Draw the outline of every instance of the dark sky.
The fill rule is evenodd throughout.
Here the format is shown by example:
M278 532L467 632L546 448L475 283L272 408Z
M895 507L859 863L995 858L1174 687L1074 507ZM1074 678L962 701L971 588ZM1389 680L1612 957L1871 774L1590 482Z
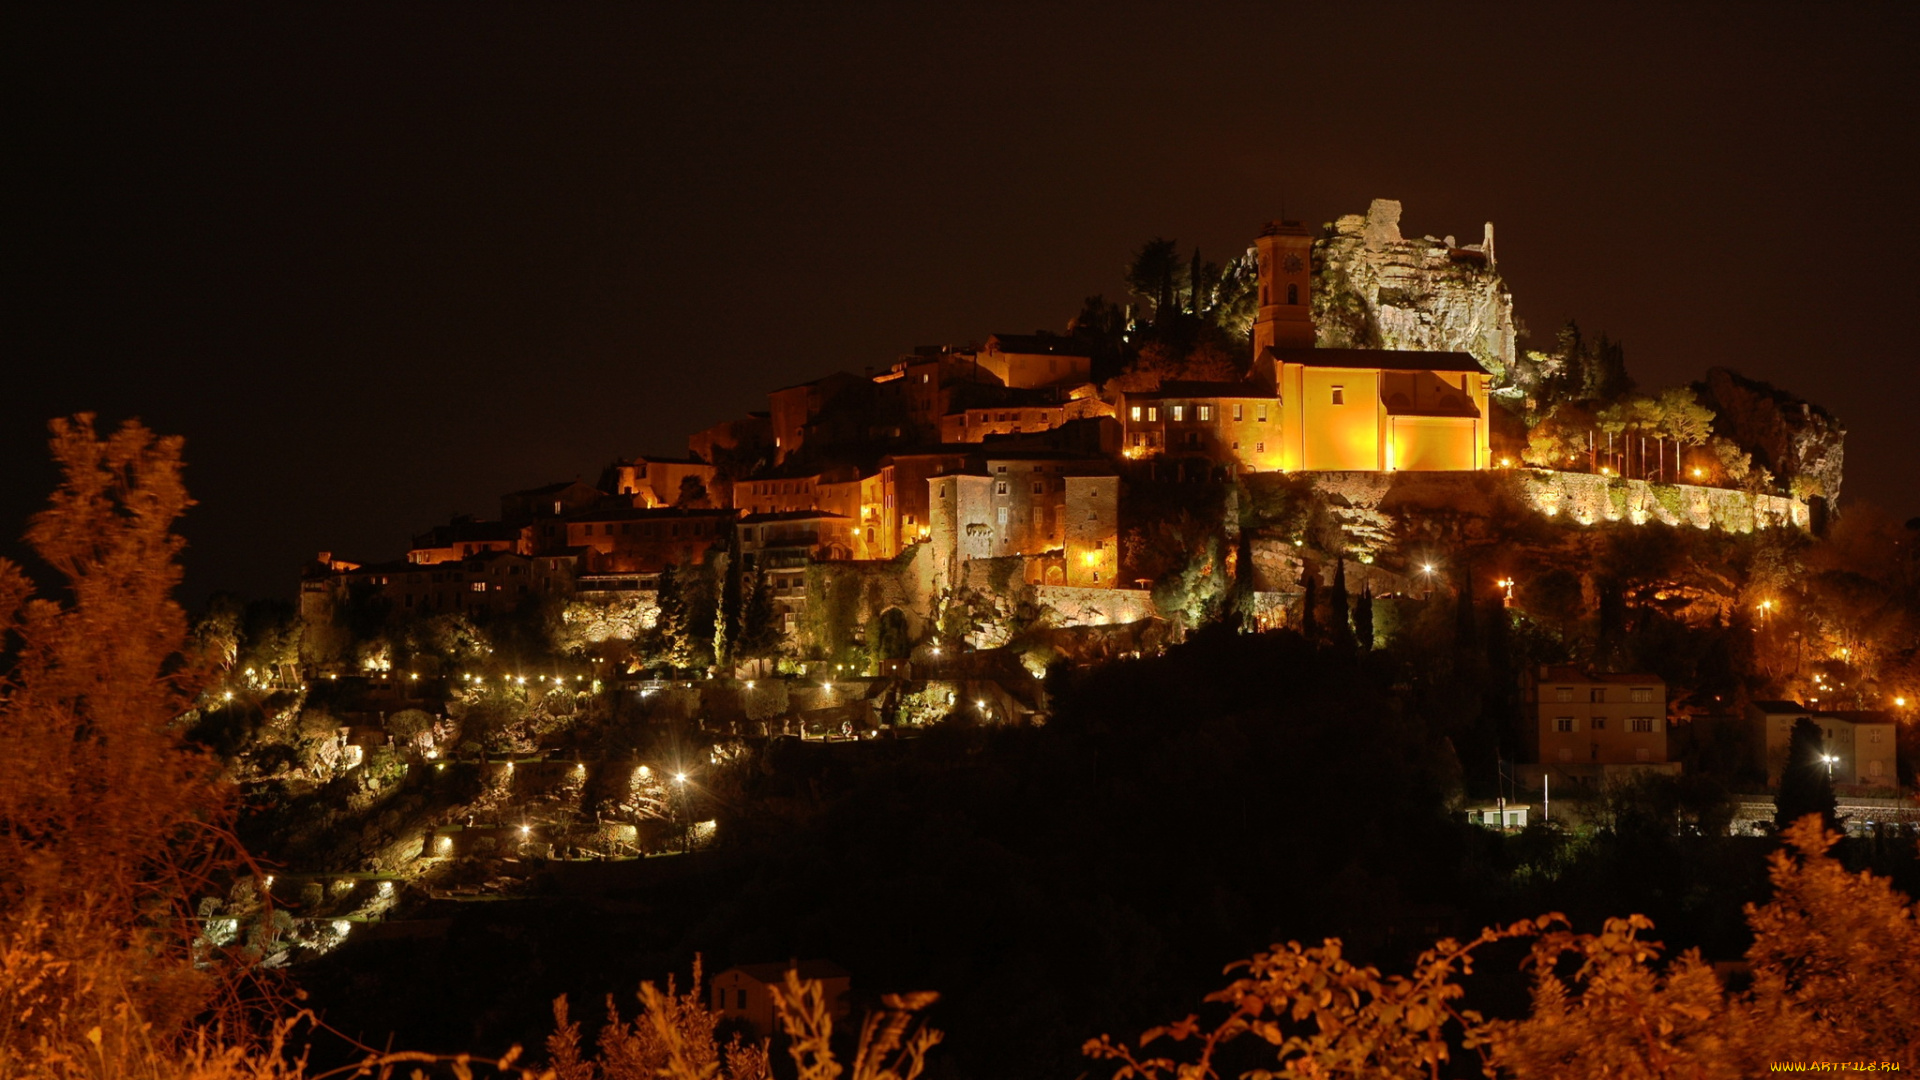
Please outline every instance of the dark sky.
M53 482L41 441L47 417L84 409L186 435L196 509L187 523L190 604L216 589L291 596L299 563L324 547L359 559L397 557L411 532L460 511L491 515L500 491L583 475L619 454L683 451L687 432L763 404L766 390L838 369L882 365L911 346L1062 326L1088 293L1117 295L1128 250L1158 233L1224 261L1281 211L1319 223L1385 196L1403 200L1406 233L1473 237L1495 221L1501 268L1539 348L1567 315L1623 340L1636 378L1658 386L1725 364L1819 400L1849 425L1846 494L1920 514L1920 379L1914 372L1916 5L1421 5L1047 5L460 5L11 10L5 18L9 277L0 387L0 536L16 537Z

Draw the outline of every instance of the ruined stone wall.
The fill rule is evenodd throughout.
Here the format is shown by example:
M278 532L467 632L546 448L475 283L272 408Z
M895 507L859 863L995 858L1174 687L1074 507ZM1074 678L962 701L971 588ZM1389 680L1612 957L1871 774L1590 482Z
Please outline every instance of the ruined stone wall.
M1035 602L1051 610L1050 624L1063 627L1098 626L1130 623L1153 617L1157 614L1149 590L1074 587L1067 586L1038 586L1034 588Z
M1328 226L1327 235L1314 242L1311 299L1318 346L1468 352L1498 379L1505 379L1516 355L1511 293L1497 272L1491 223L1478 243L1457 244L1454 237L1406 239L1399 232L1401 205L1395 200L1375 199L1366 215L1344 215Z
M1657 522L1671 526L1687 525L1704 530L1712 527L1739 534L1767 528L1790 527L1807 528L1810 523L1808 503L1800 499L1721 488L1650 483L1585 473L1528 470L1520 475L1526 499L1538 512L1588 525L1602 521Z
M930 543L913 544L895 558L882 560L820 562L807 567L809 607L802 624L808 636L819 637L821 628L812 624L821 619L851 619L853 626L865 626L889 608L899 608L906 617L909 635L919 638L931 613L935 591L934 552ZM813 611L813 597L848 597L844 611Z

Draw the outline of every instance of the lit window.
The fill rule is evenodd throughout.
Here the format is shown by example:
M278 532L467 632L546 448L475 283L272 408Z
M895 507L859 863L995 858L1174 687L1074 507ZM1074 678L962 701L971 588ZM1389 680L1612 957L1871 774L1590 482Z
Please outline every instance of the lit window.
M1573 717L1560 717L1555 719L1554 724L1554 729L1557 732L1568 733L1575 731L1575 722Z
M1631 689L1631 700L1635 703L1649 703L1652 699L1652 689L1644 687L1636 687Z
M1573 689L1570 687L1560 687L1555 689L1555 700L1559 702L1571 702L1573 699Z
M1200 421L1209 421L1212 417L1212 407L1209 405L1200 405L1196 407L1196 419Z
M1185 407L1182 405L1174 405L1170 407L1171 421L1180 422L1184 421Z
M471 591L479 593L484 593L488 586L483 582L473 582L470 586Z
M1143 411L1141 406L1135 405L1130 408L1130 419L1135 422L1139 422L1142 418Z
M1158 412L1157 407L1147 407L1147 420L1150 422L1157 422L1158 418Z
M1344 386L1333 386L1331 392L1331 404L1336 405L1340 405L1344 404Z

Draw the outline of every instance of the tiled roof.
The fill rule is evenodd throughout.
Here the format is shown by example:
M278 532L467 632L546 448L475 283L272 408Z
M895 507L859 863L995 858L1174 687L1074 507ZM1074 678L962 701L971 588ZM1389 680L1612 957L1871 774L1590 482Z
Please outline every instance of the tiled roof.
M1268 350L1279 362L1299 364L1306 366L1404 371L1435 371L1485 373L1484 368L1469 354L1461 352L1365 349L1307 348L1281 348Z

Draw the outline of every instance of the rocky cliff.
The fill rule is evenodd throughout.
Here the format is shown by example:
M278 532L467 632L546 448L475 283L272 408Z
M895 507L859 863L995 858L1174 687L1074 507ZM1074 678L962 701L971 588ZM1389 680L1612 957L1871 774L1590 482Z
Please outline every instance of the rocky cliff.
M1701 403L1715 412L1714 433L1733 441L1753 455L1755 465L1767 468L1798 497L1823 498L1830 504L1837 500L1841 488L1845 427L1822 408L1782 390L1724 368L1713 368L1694 389Z
M1511 294L1497 272L1491 222L1479 243L1459 245L1454 237L1406 239L1399 234L1400 202L1376 198L1366 215L1344 215L1327 227L1327 234L1314 243L1312 306L1319 346L1468 352L1501 381L1505 381L1516 354Z

